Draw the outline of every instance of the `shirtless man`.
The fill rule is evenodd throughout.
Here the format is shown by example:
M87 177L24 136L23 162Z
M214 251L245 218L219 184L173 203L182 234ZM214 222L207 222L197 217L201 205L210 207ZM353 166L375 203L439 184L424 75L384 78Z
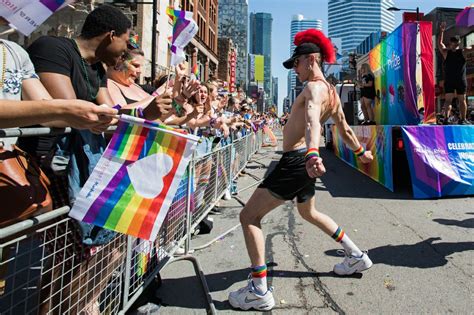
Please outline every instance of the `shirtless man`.
M233 307L244 309L271 310L275 304L272 289L268 290L266 280L267 268L265 263L264 236L261 229L261 221L264 216L287 200L292 200L296 197L298 211L303 218L318 227L342 245L346 254L343 262L335 265L333 271L339 275L348 275L371 268L372 263L367 254L359 249L330 217L317 211L315 207L315 180L326 172L319 151L321 123L332 117L344 141L365 164L374 160L370 151L365 151L346 122L340 102L335 89L326 82L320 68L322 61L333 62L335 58L332 44L321 32L311 29L296 34L294 42L296 46L293 56L282 64L288 69L294 68L300 81L308 83L293 105L288 121L283 131L283 155L279 163L254 193L240 214L240 219L251 264L251 275L246 286L229 294L229 302Z

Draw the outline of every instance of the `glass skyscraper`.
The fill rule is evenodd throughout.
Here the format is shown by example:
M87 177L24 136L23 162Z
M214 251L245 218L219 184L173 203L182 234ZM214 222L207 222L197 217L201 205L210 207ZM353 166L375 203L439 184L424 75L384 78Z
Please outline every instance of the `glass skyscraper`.
M250 13L250 37L249 50L251 54L262 55L264 56L264 85L263 85L266 96L267 103L272 103L272 89L271 58L271 47L272 25L273 20L271 14L267 13Z
M380 31L393 32L395 25L395 20L394 13L386 9L395 5L393 0L329 0L328 5L328 35L332 38L340 38L342 42L341 53L353 52L360 43L365 40L367 36L374 32Z
M247 47L248 29L248 0L218 0L218 37L224 37L231 38L233 42L237 47L236 83L236 85L246 90L247 86L247 67L248 51Z
M296 33L312 28L322 30L322 21L317 19L305 19L303 15L294 15L291 22L290 43L290 57L293 52L295 48L293 41ZM290 102L290 106L293 103L297 95L295 88L297 84L297 80L296 75L293 70L290 70L288 76L288 94Z

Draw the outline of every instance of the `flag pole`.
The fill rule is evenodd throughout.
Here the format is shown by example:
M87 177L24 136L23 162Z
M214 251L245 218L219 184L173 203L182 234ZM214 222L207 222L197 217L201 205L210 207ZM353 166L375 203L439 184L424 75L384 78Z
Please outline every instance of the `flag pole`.
M188 134L184 134L171 130L166 129L164 128L160 128L160 124L156 122L152 121L148 121L144 119L139 118L123 114L119 115L115 115L118 119L122 121L139 125L155 130L162 131L166 133L172 134L176 136L182 137L195 142L201 142L200 137L193 135Z

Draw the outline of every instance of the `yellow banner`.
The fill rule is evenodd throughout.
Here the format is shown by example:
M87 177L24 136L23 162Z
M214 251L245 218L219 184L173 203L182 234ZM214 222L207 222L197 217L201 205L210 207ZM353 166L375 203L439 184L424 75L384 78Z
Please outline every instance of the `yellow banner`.
M255 81L258 82L263 82L264 80L264 56L262 55L255 55Z

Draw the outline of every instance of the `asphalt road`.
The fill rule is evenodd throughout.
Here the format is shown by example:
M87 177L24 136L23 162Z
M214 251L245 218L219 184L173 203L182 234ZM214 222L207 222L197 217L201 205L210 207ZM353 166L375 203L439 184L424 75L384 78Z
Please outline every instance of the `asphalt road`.
M379 184L343 163L330 152L321 150L328 173L317 181L317 209L333 217L360 248L368 250L374 266L364 273L348 277L338 277L332 271L333 265L343 259L337 253L339 244L300 217L292 203L288 202L265 217L263 227L266 238L266 258L270 271L268 281L273 287L276 304L272 314L396 314L473 314L474 262L474 198L452 198L429 200L412 200L409 189L394 194ZM240 226L232 233L207 248L194 253L202 266L218 313L237 313L227 301L228 293L244 285L249 271L249 263ZM149 301L160 304L159 314L206 314L206 305L204 295L191 263L184 261L170 264L161 272L162 286L150 294ZM223 214L214 216L214 228L210 235L198 236L192 240L192 247L202 245L238 224L238 215L243 206L234 199L220 203L224 208ZM247 174L239 178L239 189L247 187L263 176L280 157L280 152L265 149L256 154L246 170ZM254 187L241 192L238 197L244 202L249 199Z

